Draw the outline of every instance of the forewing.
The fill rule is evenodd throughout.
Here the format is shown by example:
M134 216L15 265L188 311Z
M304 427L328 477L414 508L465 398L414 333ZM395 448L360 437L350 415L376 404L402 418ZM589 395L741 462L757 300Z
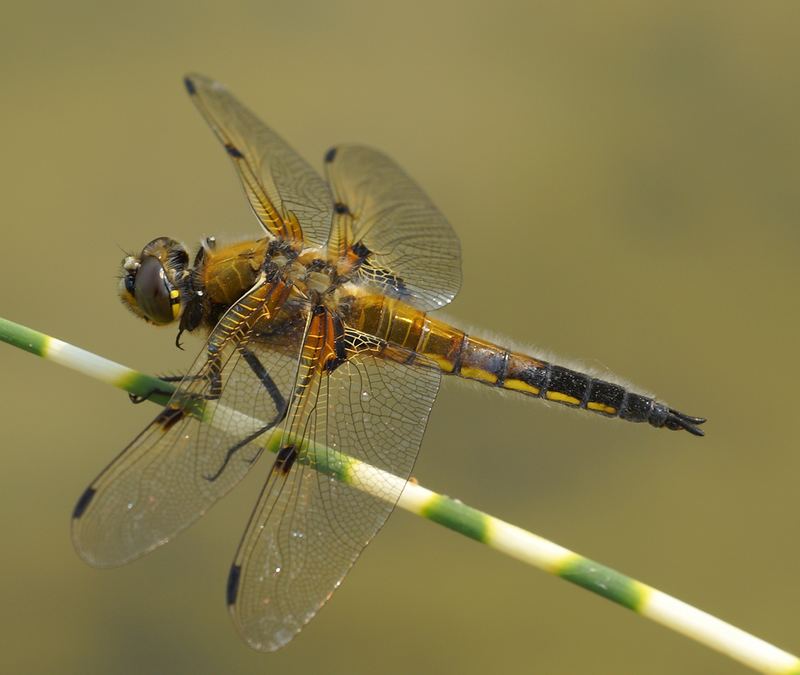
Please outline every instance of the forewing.
M362 277L365 283L377 287L379 291L400 298L421 309L432 310L449 303L459 290L461 282L460 245L455 231L420 187L392 160L378 151L358 145L343 145L330 149L325 158L326 174L337 205L329 243L329 252L334 256L342 256L353 243L364 242L370 252Z
M313 449L304 449L288 469L282 460L274 464L239 549L229 578L228 600L236 625L250 646L267 652L284 646L316 613L340 583L365 546L379 530L395 506L416 459L431 408L439 386L440 371L423 360L412 367L365 352L352 357L332 373L318 376L304 393L309 403L296 402L293 409L307 411L293 420L292 428L300 431ZM282 435L282 448L295 442L290 434ZM398 361L411 355L396 349ZM343 476L345 483L324 471ZM341 452L355 461L343 461Z
M258 322L240 339L231 338L219 346L219 384L223 391L217 400L206 400L215 387L209 377L208 349L202 351L172 397L168 405L92 483L78 502L73 515L72 539L78 552L89 563L96 566L113 566L123 564L165 543L193 522L243 478L259 454L261 444L249 444L277 423L285 412L296 374L305 316L298 307L295 321L272 331L266 338L261 334L267 327ZM255 373L243 352L244 346L258 359L274 385L272 392ZM203 408L204 422L183 411L187 406L196 410ZM237 304L229 312L242 308Z
M316 171L273 131L237 100L222 84L200 75L190 75L185 78L186 87L193 101L223 145L233 162L254 212L268 231L278 238L294 240L298 220L307 245L322 246L327 241L331 220L332 199L328 187Z

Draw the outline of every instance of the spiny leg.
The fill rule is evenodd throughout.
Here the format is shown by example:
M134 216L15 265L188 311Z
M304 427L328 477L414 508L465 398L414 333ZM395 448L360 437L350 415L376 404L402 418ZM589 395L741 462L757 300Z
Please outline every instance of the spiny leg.
M221 362L218 353L209 346L206 367L208 371L192 375L160 376L160 380L171 383L176 382L193 382L204 380L209 381L211 393L204 396L204 400L215 400L219 398L221 393ZM158 394L169 396L172 392L162 390L157 387L153 387L146 395L141 395L129 394L129 398L134 404L138 404Z
M283 418L287 405L286 401L274 381L255 354L244 346L240 344L239 351L244 359L253 372L258 378L271 397L280 418Z
M243 358L270 396L277 412L275 418L269 423L260 428L232 446L227 450L226 455L219 469L209 476L205 476L206 480L213 482L221 475L231 460L237 452L267 431L275 427L285 418L288 407L285 399L279 390L276 384L256 355L243 345L239 345L238 349ZM254 457L247 459L249 463L255 462L261 454L262 448L260 448Z

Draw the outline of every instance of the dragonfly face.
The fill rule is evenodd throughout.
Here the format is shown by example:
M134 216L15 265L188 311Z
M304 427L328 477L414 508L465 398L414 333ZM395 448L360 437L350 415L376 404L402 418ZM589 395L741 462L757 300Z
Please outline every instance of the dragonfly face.
M207 330L208 340L166 407L93 482L78 501L73 514L73 541L82 558L95 566L121 565L163 544L200 517L255 465L266 446L276 454L229 574L227 600L237 627L251 647L273 651L288 642L326 601L391 512L413 467L442 374L454 375L604 415L700 435L703 421L625 388L477 338L428 315L454 298L461 281L459 244L455 232L423 192L391 159L367 147L339 145L324 155L325 181L220 84L196 75L186 79L187 90L232 160L248 199L263 228L259 238L222 247L206 238L190 265L188 252L174 240L159 237L124 261L119 294L130 310L153 324L179 323L179 331ZM377 479L367 481L358 467L371 464Z
M162 237L152 241L146 245L138 257L128 256L123 261L119 287L119 295L124 304L136 314L147 321L159 325L169 324L178 319L182 313L181 293L179 289L184 284L187 274L188 254L183 246L172 239Z

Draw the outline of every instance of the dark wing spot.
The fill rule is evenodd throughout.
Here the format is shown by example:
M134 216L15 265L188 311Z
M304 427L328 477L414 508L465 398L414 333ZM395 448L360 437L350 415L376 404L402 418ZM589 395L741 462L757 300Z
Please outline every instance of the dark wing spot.
M333 147L328 150L324 156L324 162L329 163L333 162L337 153L337 148Z
M243 158L243 154L234 146L231 144L225 144L225 149L231 157L239 159Z
M354 244L352 248L353 252L361 258L361 266L358 271L360 276L367 282L384 290L384 292L389 292L393 293L395 297L404 297L408 295L408 290L404 280L400 277L394 274L388 269L373 265L366 257L371 253L364 246L363 255L357 249L358 244Z
M362 241L358 241L353 244L351 248L353 252L356 256L362 260L364 260L369 256L371 252L366 245Z
M156 424L160 425L163 432L167 432L186 415L184 409L168 406L161 411L155 420Z
M275 468L285 475L289 473L297 457L297 451L294 445L283 447L278 453L275 462Z
M233 564L230 570L226 590L226 600L229 607L234 604L237 596L241 570L241 566Z
M79 519L83 514L91 502L96 492L95 488L88 487L79 499L73 511L72 515L73 519Z
M189 95L196 95L196 90L195 86L193 82L190 77L184 77L184 83L185 87Z
M334 205L334 211L338 214L346 214L350 213L348 208L346 204L337 201Z

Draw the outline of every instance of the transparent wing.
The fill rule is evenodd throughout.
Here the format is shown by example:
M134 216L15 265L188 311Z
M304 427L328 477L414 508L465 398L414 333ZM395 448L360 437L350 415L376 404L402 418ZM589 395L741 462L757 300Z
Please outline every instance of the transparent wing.
M208 347L202 351L165 408L91 484L80 499L73 514L72 536L76 549L87 562L96 566L119 566L163 544L192 523L245 476L258 456L260 446L247 444L276 424L284 415L297 371L298 358L306 317L299 307L294 318L275 328L262 319L251 320L251 326L228 334L226 321L243 309L243 301L262 310L270 301L268 284L257 286L229 310L210 337ZM204 422L184 411L186 406L202 413ZM258 366L269 375L264 378Z
M294 240L298 233L298 220L306 244L321 246L327 241L331 220L332 199L328 187L316 171L274 132L245 107L221 84L203 76L193 74L185 78L186 87L197 107L225 148L232 160L254 211L267 230L278 238Z
M401 298L423 310L436 309L450 302L459 290L461 282L460 245L455 231L419 186L392 160L379 152L363 146L343 145L331 149L325 156L326 174L336 203L334 220L328 245L330 254L336 257L342 257L354 243L363 242L370 251L361 279L380 291Z
M383 525L397 501L414 464L440 380L440 370L420 360L414 367L401 364L411 354L395 349L391 361L369 352L354 355L332 373L316 377L292 409L303 412L294 418L292 425L308 442L293 462L285 451L295 440L283 434L282 448L249 523L232 568L228 586L228 601L237 627L249 645L268 652L282 647L311 619L332 594L364 548ZM372 466L374 470L344 461L338 452ZM347 476L347 484L325 473L325 469Z

